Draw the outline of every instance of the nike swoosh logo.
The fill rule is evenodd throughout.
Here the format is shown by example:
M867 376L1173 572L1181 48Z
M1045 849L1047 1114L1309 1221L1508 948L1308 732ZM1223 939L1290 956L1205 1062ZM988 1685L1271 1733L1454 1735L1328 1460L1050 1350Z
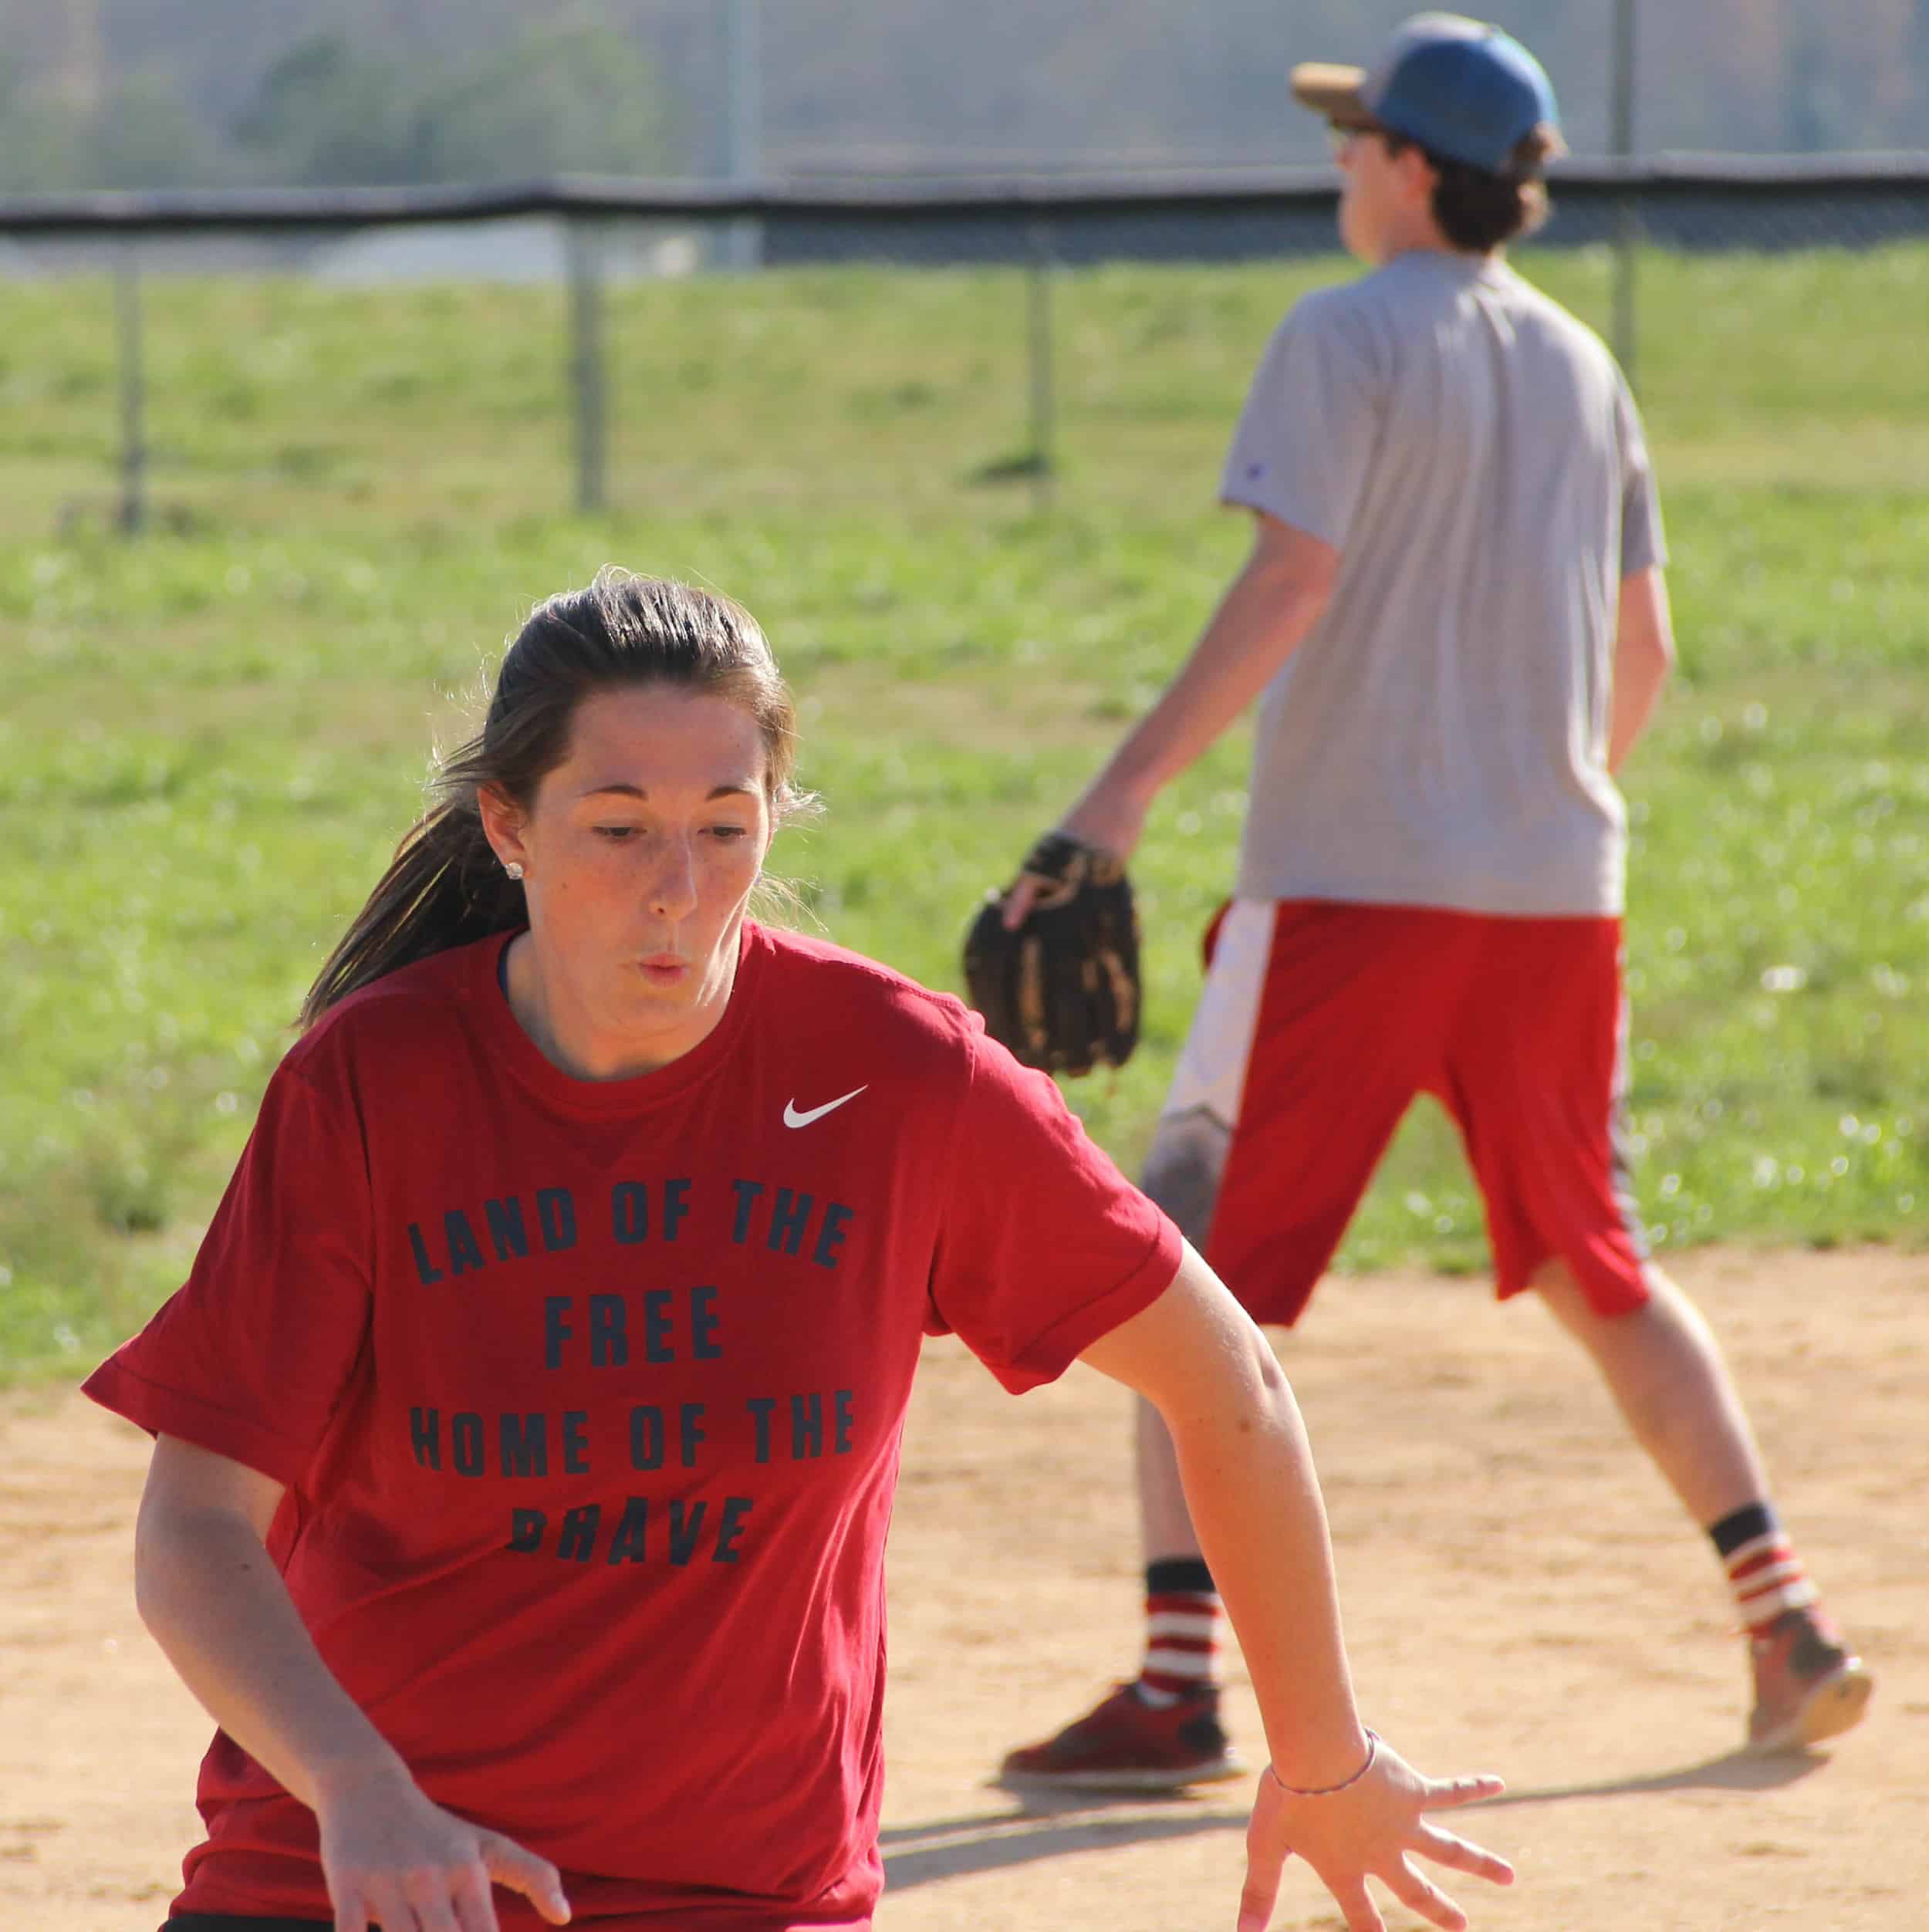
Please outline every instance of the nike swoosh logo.
M795 1129L806 1126L821 1118L867 1089L867 1086L860 1087L809 1110L799 1111L793 1101L787 1102L782 1118L786 1126Z

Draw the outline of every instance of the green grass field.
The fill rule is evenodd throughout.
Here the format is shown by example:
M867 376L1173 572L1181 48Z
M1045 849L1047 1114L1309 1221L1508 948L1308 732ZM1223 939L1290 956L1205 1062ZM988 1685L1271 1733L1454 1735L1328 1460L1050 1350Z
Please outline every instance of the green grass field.
M1219 270L1118 268L1062 277L1056 292L1061 478L1043 512L1024 481L1023 291L1014 275L843 271L657 285L611 299L613 515L572 518L561 296L536 289L336 292L290 281L153 281L146 294L156 532L130 544L111 533L115 382L109 291L100 282L0 285L0 820L8 864L0 869L0 1374L37 1374L86 1365L178 1280L235 1157L306 981L416 809L431 744L460 729L465 694L531 601L611 560L719 585L763 618L802 701L808 779L829 811L776 856L830 935L948 987L965 917L1181 657L1244 549L1242 522L1211 507L1222 444L1267 331L1299 289L1344 272L1332 262ZM1645 262L1640 373L1668 510L1684 670L1628 775L1637 833L1629 927L1642 1200L1660 1242L1921 1241L1929 1211L1929 364L1919 351L1929 249ZM1245 747L1234 738L1160 803L1140 860L1151 978L1147 1045L1124 1073L1071 1089L1096 1133L1128 1166L1139 1154L1198 985L1196 933L1229 881ZM1445 1123L1429 1106L1414 1114L1348 1242L1344 1265L1482 1265L1478 1208ZM1591 319L1606 314L1605 261L1546 252L1522 265Z

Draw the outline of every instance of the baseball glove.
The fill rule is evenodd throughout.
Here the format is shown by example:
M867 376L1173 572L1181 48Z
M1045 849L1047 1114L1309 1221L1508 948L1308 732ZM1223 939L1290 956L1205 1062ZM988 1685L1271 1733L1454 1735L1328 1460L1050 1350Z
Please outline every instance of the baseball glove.
M1138 926L1131 889L1121 860L1060 833L1042 837L1024 860L1019 880L1031 880L1039 890L1023 924L1011 931L1002 924L1003 894L990 893L969 929L963 952L969 1001L985 1018L987 1032L1027 1065L1053 1072L1084 1075L1098 1062L1123 1066L1137 1044L1140 1002Z

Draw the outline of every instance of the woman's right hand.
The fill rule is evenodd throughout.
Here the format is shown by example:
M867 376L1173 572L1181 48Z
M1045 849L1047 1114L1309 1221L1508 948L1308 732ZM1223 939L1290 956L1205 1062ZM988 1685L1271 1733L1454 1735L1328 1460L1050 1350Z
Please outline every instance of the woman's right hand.
M1369 1876L1381 1880L1409 1909L1446 1932L1465 1932L1465 1913L1412 1863L1416 1853L1454 1870L1505 1886L1515 1875L1505 1859L1431 1822L1425 1814L1490 1799L1505 1789L1501 1778L1488 1775L1435 1781L1418 1773L1377 1739L1370 1759L1359 1778L1326 1795L1296 1793L1282 1785L1269 1771L1262 1772L1248 1835L1248 1875L1240 1905L1237 1932L1265 1932L1272 1915L1286 1858L1297 1853L1324 1883L1341 1908L1349 1932L1385 1932L1385 1921L1367 1889Z
M388 1932L500 1932L492 1894L492 1883L524 1894L550 1924L564 1925L571 1916L556 1867L498 1833L484 1829L434 1804L405 1773L358 1780L339 1791L320 1792L316 1802L323 1871L334 1908L333 1932L366 1932L373 1924Z

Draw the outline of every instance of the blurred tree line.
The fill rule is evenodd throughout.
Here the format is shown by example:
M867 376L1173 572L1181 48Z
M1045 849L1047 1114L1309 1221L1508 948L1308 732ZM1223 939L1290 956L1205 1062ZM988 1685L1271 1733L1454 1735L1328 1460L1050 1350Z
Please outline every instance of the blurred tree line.
M656 65L633 39L606 23L580 19L529 26L447 62L397 59L397 50L336 26L296 40L269 59L251 93L218 121L199 111L160 67L144 64L88 90L50 89L19 57L0 55L0 192L52 191L66 187L410 184L530 178L566 172L648 176L671 169L675 150L671 116Z
M727 0L306 0L296 8L246 0L0 0L0 191L93 186L427 182L524 177L560 171L704 174L720 167L728 80ZM1323 159L1321 130L1286 106L1284 71L1294 58L1367 59L1413 0L759 0L763 162L771 173L1008 165L1269 164ZM1638 143L1644 148L1787 151L1924 146L1929 122L1929 0L1639 0ZM1487 8L1539 51L1553 75L1577 153L1607 148L1613 0L1497 0Z

